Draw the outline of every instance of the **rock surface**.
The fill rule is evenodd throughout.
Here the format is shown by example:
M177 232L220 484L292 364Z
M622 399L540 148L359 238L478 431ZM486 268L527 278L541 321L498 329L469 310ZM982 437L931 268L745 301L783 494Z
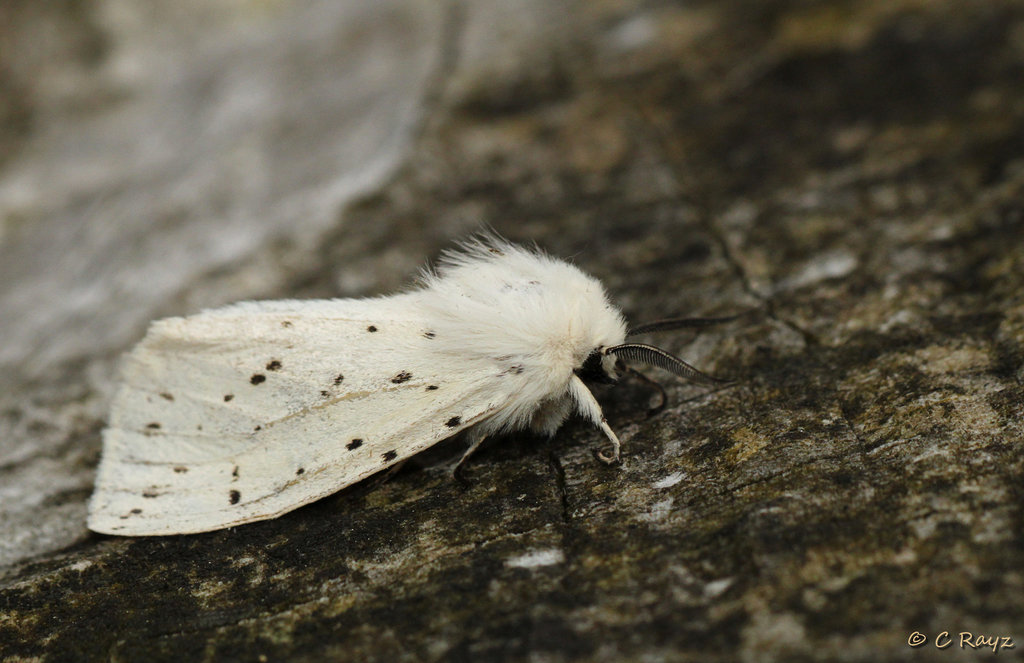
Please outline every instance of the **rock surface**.
M37 4L21 0L0 7L0 337L0 660L628 660L779 661L975 660L958 633L1024 638L1024 3L880 2L512 3L176 3L172 12L120 0ZM657 341L702 368L742 380L712 392L667 380L670 408L648 418L649 387L630 381L598 394L625 447L625 464L611 469L593 460L600 434L577 421L549 441L518 435L491 442L474 458L468 489L449 481L445 464L459 444L446 444L383 483L367 482L275 520L197 536L130 539L89 534L83 521L119 353L131 347L150 319L245 298L355 296L393 291L409 281L423 262L484 222L517 241L534 241L601 278L632 320L748 311L742 319L699 335L660 336ZM944 630L953 641L944 651L933 640Z

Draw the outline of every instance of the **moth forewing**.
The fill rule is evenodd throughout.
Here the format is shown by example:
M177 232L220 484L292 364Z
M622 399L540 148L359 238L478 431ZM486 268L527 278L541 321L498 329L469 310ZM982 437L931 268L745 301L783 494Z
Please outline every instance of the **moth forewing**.
M155 324L145 340L125 359L123 383L113 404L89 519L90 529L113 534L172 534L205 531L276 516L327 495L406 458L479 421L508 395L505 381L474 374L454 376L438 368L446 364L433 355L430 331L405 307L406 320L386 315L358 318L365 310L346 311L345 300L317 304L315 319L299 306L290 310L275 302L266 309L250 305ZM402 342L382 353L388 335L400 335Z

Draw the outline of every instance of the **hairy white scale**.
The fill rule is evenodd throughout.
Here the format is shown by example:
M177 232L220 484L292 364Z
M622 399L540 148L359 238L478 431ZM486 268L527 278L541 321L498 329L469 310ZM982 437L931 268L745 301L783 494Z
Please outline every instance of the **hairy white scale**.
M416 290L390 297L309 301L247 302L187 317L158 320L125 361L122 385L114 400L89 515L91 530L126 535L174 534L207 531L277 516L346 487L469 427L477 439L495 432L528 428L552 435L574 410L595 423L618 445L594 398L575 372L594 351L622 343L627 333L624 318L610 303L601 284L568 263L491 238L467 243L461 251L445 254L437 271L425 274Z

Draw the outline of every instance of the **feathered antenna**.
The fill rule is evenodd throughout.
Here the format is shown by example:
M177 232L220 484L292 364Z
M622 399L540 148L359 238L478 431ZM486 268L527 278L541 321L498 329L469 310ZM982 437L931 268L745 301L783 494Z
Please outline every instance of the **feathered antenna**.
M730 316L720 317L694 318L675 318L665 319L642 325L632 329L627 332L627 337L651 332L666 331L684 328L702 328L733 321L744 315L742 313Z
M635 343L628 343L606 348L605 352L628 361L636 361L661 368L681 377L698 383L711 385L729 383L730 380L715 377L702 372L686 362L662 349L651 345Z
M603 351L627 362L634 361L661 368L683 378L699 384L712 385L731 384L733 380L719 378L705 373L667 351L652 345L639 343L626 343L607 348ZM641 325L627 331L627 337L653 332L666 331L686 328L699 329L736 320L745 314L741 313L735 315L720 317L688 318L669 318ZM658 413L667 403L667 395L663 387L657 382L630 367L625 367L625 371L656 387L661 397L660 404L651 410L650 414Z

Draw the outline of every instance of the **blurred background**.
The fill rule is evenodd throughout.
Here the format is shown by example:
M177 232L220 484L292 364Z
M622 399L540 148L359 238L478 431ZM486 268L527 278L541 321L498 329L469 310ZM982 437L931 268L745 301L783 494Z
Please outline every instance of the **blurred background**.
M982 629L1021 640L1024 482L1024 2L1017 0L637 0L553 1L302 0L5 0L0 5L0 581L0 648L18 656L65 655L89 637L86 658L160 650L171 661L204 638L209 661L284 619L293 634L260 650L293 660L360 651L367 657L544 660L900 660L949 652L907 646L911 630ZM677 405L658 420L644 420L648 393L635 387L605 407L621 435L638 441L622 473L611 477L592 464L586 427L572 428L543 454L532 440L482 458L476 492L458 493L432 472L409 473L369 498L351 495L233 534L134 542L89 535L83 523L119 356L141 338L149 321L244 299L371 296L402 288L438 252L485 225L573 260L602 280L634 323L669 316L761 312L756 322L663 343L704 370L748 378L744 385L715 397L677 384L669 387ZM449 604L415 571L426 555L438 580L465 582ZM408 632L342 631L336 615L363 625L389 615ZM547 571L525 571L505 559L555 560ZM406 531L380 529L401 505ZM155 559L137 595L138 561ZM240 559L257 560L266 573L242 574ZM176 603L161 611L145 603L154 594ZM517 557L532 540L548 556Z

